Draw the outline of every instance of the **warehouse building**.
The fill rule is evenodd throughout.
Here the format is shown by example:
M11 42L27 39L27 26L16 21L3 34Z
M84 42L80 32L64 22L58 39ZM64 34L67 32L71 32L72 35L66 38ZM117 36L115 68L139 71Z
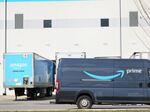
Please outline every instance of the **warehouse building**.
M49 59L55 60L57 56L58 52L67 53L79 53L84 52L87 58L102 57L116 57L129 58L133 52L150 52L150 10L149 12L150 4L150 0L4 0L0 0L0 95L4 93L3 82L3 53L8 52L34 52L39 54ZM8 95L12 92L7 91Z

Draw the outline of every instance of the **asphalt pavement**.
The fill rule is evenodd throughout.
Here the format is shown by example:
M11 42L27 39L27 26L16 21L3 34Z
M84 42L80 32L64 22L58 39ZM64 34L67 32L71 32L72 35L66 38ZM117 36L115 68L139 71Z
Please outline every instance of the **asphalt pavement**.
M35 100L27 100L27 98L25 97L20 97L19 96L18 101L13 100L16 98L13 96L0 96L0 111L30 111L28 110L33 111L31 110L35 111L39 111L56 110L62 110L73 109L77 109L77 106L76 105L64 104L55 104L55 99L53 98L38 98ZM93 109L99 110L103 109L101 110L118 109L150 109L150 105L144 105L140 104L134 105L129 104L127 105L93 105Z

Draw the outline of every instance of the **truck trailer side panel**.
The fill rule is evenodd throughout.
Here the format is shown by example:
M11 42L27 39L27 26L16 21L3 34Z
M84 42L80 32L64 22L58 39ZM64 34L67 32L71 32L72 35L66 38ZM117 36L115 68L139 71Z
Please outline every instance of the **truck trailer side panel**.
M35 55L34 58L35 59L34 62L34 75L35 73L34 78L34 86L39 87L46 87L53 86L54 84L54 66L53 62L48 60L44 59L37 55Z

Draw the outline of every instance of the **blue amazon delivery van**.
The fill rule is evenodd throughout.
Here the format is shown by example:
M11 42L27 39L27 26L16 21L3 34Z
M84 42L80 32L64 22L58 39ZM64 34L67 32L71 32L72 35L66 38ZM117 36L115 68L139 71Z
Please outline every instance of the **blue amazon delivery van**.
M56 103L64 103L77 104L78 108L84 108L82 109L91 108L93 104L112 103L144 103L149 104L150 102L150 60L142 59L61 59L58 66L57 76L57 80L56 82L57 86Z

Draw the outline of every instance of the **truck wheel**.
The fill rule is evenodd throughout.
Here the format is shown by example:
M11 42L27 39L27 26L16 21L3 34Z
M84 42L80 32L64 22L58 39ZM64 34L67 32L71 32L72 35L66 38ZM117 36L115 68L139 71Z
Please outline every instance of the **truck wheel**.
M46 88L46 92L45 96L48 97L52 96L52 88Z
M32 89L27 89L27 99L34 100L37 98L37 90L34 88L30 88Z
M93 104L92 105L92 100L89 96L85 95L81 96L77 99L76 105L77 104L78 109L90 109L91 108Z

